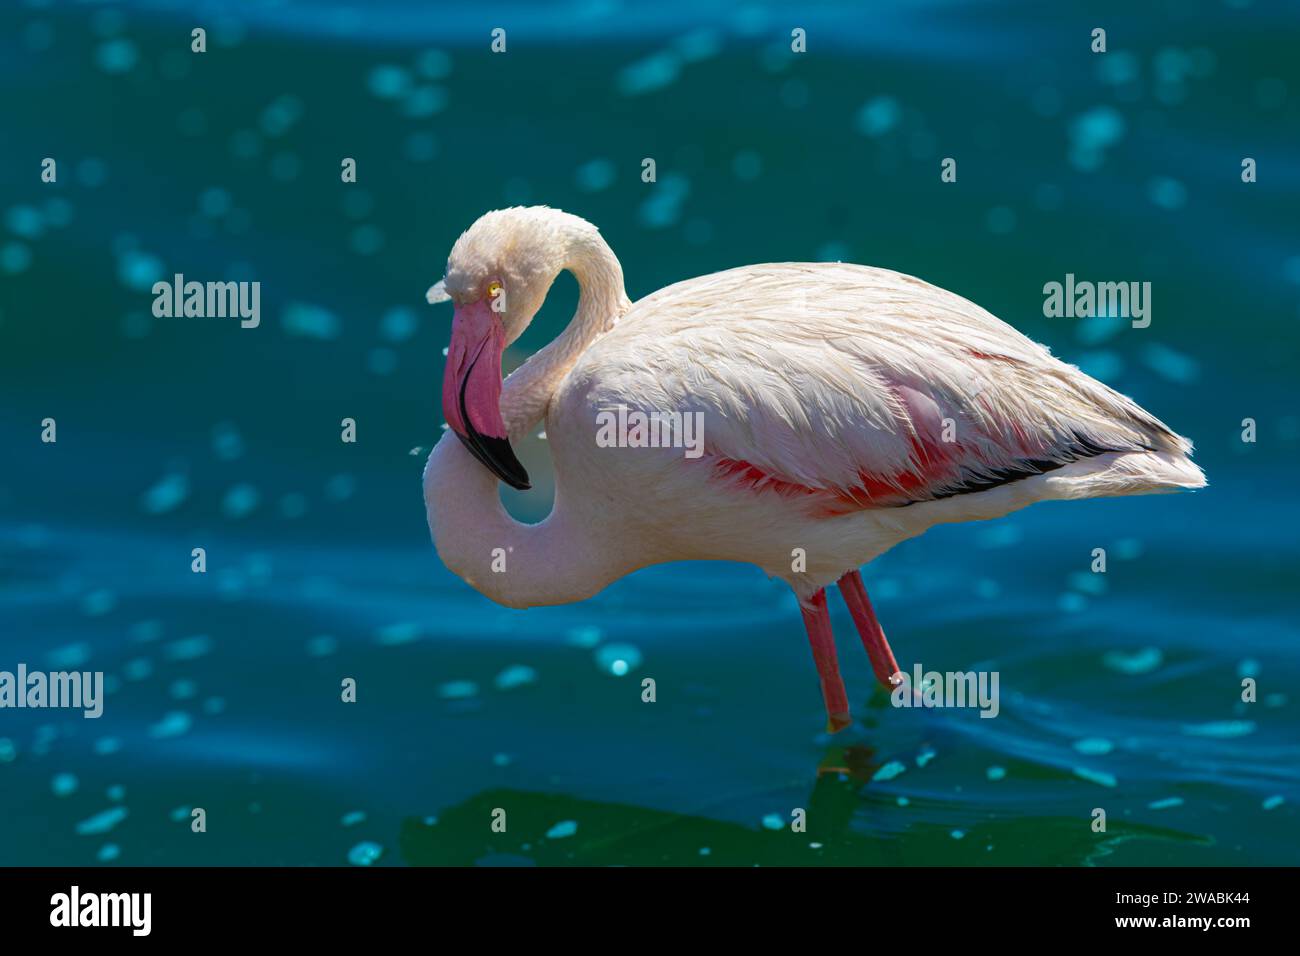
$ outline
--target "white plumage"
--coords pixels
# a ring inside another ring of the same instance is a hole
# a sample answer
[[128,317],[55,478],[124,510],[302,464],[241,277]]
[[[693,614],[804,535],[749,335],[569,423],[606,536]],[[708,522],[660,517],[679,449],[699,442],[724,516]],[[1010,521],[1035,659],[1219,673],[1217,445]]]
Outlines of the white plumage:
[[[632,305],[623,293],[622,268],[599,234],[585,221],[549,208],[510,209],[484,215],[455,245],[445,279],[446,293],[457,302],[457,322],[489,322],[479,317],[493,290],[505,288],[498,315],[506,344],[523,331],[563,267],[580,281],[580,309],[564,333],[522,366],[504,384],[498,428],[506,439],[534,428],[543,417],[557,475],[552,515],[536,526],[515,523],[500,506],[493,460],[491,414],[474,409],[474,397],[459,383],[464,426],[433,449],[424,475],[430,529],[444,562],[468,582],[501,604],[522,607],[580,600],[639,567],[677,559],[746,560],[789,582],[804,605],[816,654],[815,624],[825,615],[823,589],[891,547],[937,523],[995,517],[1042,499],[1110,496],[1196,488],[1206,481],[1188,456],[1192,446],[1134,403],[1044,349],[969,301],[907,275],[850,264],[758,264],[672,284]],[[651,412],[701,413],[704,455],[688,459],[681,448],[600,447],[596,441],[598,412],[615,407]],[[833,709],[838,674],[827,675],[824,646],[818,658],[833,729],[844,724]],[[507,571],[491,570],[494,547],[507,549]],[[874,615],[854,613],[867,645]],[[498,407],[495,394],[480,396],[480,409]]]

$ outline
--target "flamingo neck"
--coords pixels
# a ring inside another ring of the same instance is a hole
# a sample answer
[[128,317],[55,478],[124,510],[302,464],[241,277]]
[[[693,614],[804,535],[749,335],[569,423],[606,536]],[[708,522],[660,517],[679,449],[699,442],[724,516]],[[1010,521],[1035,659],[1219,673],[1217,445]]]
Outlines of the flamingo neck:
[[603,559],[602,541],[588,540],[590,529],[570,519],[561,505],[559,488],[551,513],[541,523],[525,524],[515,520],[501,504],[498,479],[467,451],[458,438],[449,430],[430,453],[423,478],[429,527],[439,556],[448,569],[496,603],[515,608],[570,603],[588,598],[618,576]]
[[[621,563],[610,559],[603,540],[590,538],[591,530],[565,510],[562,489],[557,485],[551,514],[538,524],[522,524],[509,515],[501,503],[499,480],[473,457],[450,431],[434,447],[425,469],[424,489],[429,525],[439,555],[449,569],[495,602],[514,608],[569,603],[590,597],[625,571]],[[504,383],[501,401],[502,415],[511,439],[519,439],[543,420],[556,389],[584,351],[631,306],[624,291],[622,269],[608,245],[600,238],[583,244],[572,253],[566,267],[578,278],[580,293],[577,311],[564,332],[513,372]]]
[[618,318],[631,307],[626,295],[621,266],[609,246],[597,235],[593,239],[574,246],[564,267],[574,274],[579,284],[579,300],[575,315],[561,334],[527,360],[505,379],[501,400],[502,416],[511,439],[518,439],[544,419],[551,399],[560,384],[585,350],[599,337],[613,327]]

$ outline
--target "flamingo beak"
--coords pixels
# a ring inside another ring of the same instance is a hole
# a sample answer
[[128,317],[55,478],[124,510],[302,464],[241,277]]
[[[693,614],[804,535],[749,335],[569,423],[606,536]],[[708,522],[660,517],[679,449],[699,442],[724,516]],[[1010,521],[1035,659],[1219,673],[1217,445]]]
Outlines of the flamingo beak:
[[501,318],[485,300],[455,308],[443,384],[443,412],[449,426],[473,455],[502,481],[519,490],[531,488],[528,474],[511,449],[500,410],[502,383],[502,357],[505,345],[505,331]]

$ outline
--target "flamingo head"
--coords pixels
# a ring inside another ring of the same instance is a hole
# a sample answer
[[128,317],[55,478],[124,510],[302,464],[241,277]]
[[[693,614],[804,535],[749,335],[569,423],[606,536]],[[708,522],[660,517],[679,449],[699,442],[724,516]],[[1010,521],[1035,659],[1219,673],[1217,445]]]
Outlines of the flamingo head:
[[453,301],[454,313],[443,383],[443,412],[449,426],[474,456],[500,479],[518,490],[530,488],[529,477],[511,449],[500,406],[503,350],[523,333],[541,306],[548,289],[569,258],[573,238],[595,228],[577,217],[544,207],[503,209],[485,214],[460,236],[450,253],[444,278],[427,291],[428,302]]

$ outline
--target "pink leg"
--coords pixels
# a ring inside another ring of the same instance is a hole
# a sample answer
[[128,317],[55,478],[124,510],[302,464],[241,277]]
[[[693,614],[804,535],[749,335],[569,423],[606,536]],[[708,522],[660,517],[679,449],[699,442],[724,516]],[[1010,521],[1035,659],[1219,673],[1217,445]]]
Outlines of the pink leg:
[[855,570],[844,574],[837,584],[858,630],[878,681],[891,691],[896,685],[889,679],[900,670],[869,600],[859,572]]
[[811,609],[801,603],[801,609],[820,680],[828,719],[827,732],[834,733],[848,726],[851,722],[846,692],[838,667],[837,658],[825,592],[822,588],[810,599]]

